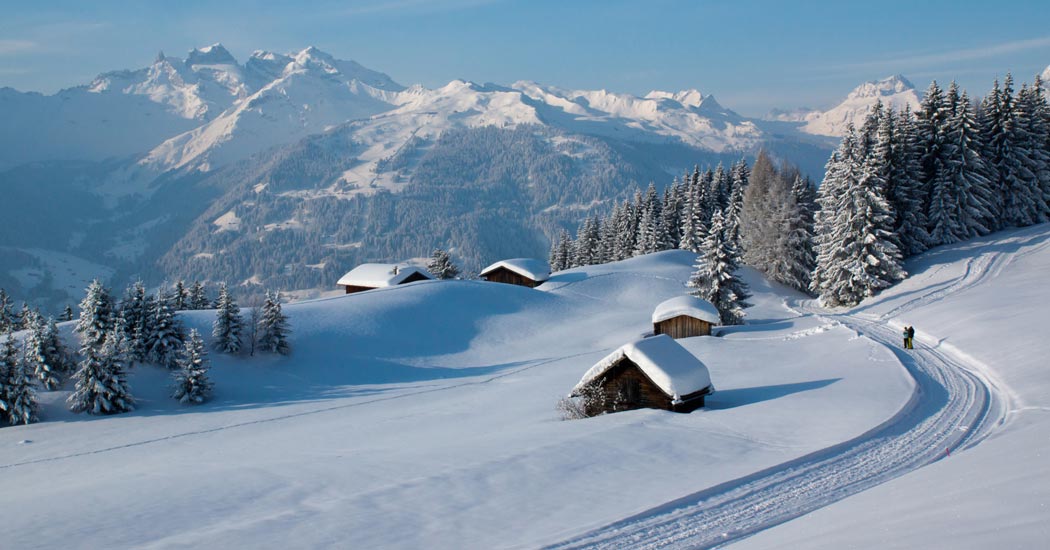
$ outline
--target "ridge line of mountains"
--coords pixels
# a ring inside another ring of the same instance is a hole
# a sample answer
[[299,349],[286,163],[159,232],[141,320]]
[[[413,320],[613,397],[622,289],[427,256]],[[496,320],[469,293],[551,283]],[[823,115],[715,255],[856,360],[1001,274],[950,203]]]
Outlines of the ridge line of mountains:
[[661,187],[694,165],[728,163],[766,147],[774,156],[794,162],[816,178],[846,123],[859,121],[876,98],[896,106],[919,104],[917,91],[901,76],[863,84],[830,111],[775,112],[764,120],[744,118],[696,89],[637,96],[610,92],[570,90],[520,80],[508,86],[457,80],[437,89],[400,85],[385,74],[310,47],[287,55],[256,50],[243,65],[219,44],[191,50],[184,59],[161,55],[147,68],[104,73],[89,84],[47,95],[0,87],[0,183],[7,198],[0,214],[0,285],[17,297],[57,309],[77,296],[94,275],[120,285],[139,277],[151,284],[181,278],[290,289],[325,289],[345,270],[363,261],[395,261],[424,257],[435,247],[448,248],[468,271],[503,256],[545,256],[550,236],[654,180]]

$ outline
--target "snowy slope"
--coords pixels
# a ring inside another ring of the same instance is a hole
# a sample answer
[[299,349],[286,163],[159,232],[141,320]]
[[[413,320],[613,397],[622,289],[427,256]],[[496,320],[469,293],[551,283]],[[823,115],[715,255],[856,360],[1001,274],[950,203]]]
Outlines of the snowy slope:
[[[567,423],[558,421],[554,406],[588,368],[613,349],[651,329],[649,317],[655,304],[683,292],[694,255],[673,251],[607,265],[559,272],[538,289],[471,281],[433,281],[287,306],[295,330],[290,358],[213,358],[216,400],[197,409],[178,406],[164,396],[165,373],[151,366],[137,367],[132,380],[141,405],[136,413],[104,418],[72,416],[59,406],[66,392],[44,393],[44,423],[0,429],[0,504],[5,510],[5,542],[13,546],[128,547],[329,547],[440,548],[534,546],[555,542],[695,491],[766,468],[860,435],[898,413],[912,397],[913,383],[890,352],[853,331],[788,309],[783,301],[799,297],[748,273],[755,295],[750,327],[735,327],[722,338],[701,337],[681,341],[708,366],[718,392],[709,398],[708,409],[685,415],[646,409]],[[209,311],[183,314],[188,324],[205,330],[212,320]]]
[[[958,452],[931,466],[744,541],[740,548],[778,548],[833,549],[877,546],[881,548],[1039,548],[1050,534],[1046,511],[1050,498],[1050,464],[1045,457],[1045,443],[1050,437],[1050,382],[1045,359],[1050,353],[1042,314],[1050,307],[1050,294],[1046,290],[1046,274],[1050,268],[1050,224],[1025,229],[1006,232],[972,242],[935,249],[909,264],[910,279],[859,306],[856,311],[898,326],[913,325],[917,332],[917,347],[934,348],[981,368],[1010,396],[1007,420],[992,438],[965,452]],[[921,290],[936,290],[930,296]]]
[[844,135],[847,125],[852,122],[857,128],[862,124],[869,109],[880,99],[883,104],[898,110],[910,105],[912,112],[916,111],[920,103],[920,96],[911,83],[900,74],[879,80],[863,83],[852,91],[840,104],[825,112],[805,114],[802,119],[806,123],[800,128],[804,132],[817,135],[838,136]]

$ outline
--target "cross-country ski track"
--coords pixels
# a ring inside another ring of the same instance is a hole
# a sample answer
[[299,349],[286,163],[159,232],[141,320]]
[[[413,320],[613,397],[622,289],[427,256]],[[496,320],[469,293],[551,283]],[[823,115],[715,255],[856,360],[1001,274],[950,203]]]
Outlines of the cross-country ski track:
[[838,323],[892,350],[917,383],[911,399],[894,417],[856,438],[758,472],[683,497],[547,548],[712,548],[721,547],[830,504],[976,445],[1005,421],[1011,397],[989,373],[935,339],[919,339],[914,350],[901,350],[900,329],[887,321],[900,313],[978,284],[999,272],[1009,260],[1009,255],[998,251],[971,258],[965,273],[947,285],[931,287],[925,293],[879,317],[853,312],[838,313],[820,309],[808,302],[793,305],[803,315],[813,315],[829,323]]

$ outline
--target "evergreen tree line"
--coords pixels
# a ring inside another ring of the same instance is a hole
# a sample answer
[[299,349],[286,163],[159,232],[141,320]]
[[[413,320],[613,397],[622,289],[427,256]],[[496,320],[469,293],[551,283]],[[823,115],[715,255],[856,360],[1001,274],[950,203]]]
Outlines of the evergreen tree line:
[[953,82],[945,92],[934,80],[927,90],[917,113],[906,108],[898,112],[876,103],[859,130],[851,126],[828,163],[819,194],[815,226],[817,262],[810,287],[828,306],[853,305],[906,277],[902,260],[938,245],[955,243],[1009,227],[1021,227],[1050,220],[1050,110],[1038,76],[1033,87],[1024,83],[1016,94],[1009,73],[1001,87],[997,80],[988,96],[976,103]]
[[[203,337],[195,329],[186,332],[176,313],[178,306],[193,307],[205,303],[198,298],[204,293],[184,292],[185,286],[178,283],[170,290],[162,288],[154,294],[148,294],[142,282],[130,284],[121,300],[115,300],[110,290],[96,280],[87,289],[74,330],[80,341],[79,351],[75,355],[64,349],[54,317],[46,319],[30,310],[25,330],[29,330],[20,348],[9,329],[0,347],[0,412],[5,413],[0,418],[12,424],[36,421],[35,381],[44,391],[61,388],[64,378],[69,378],[75,388],[66,401],[71,411],[93,414],[113,414],[132,410],[135,402],[127,383],[127,371],[137,363],[151,363],[173,370],[172,397],[183,403],[193,404],[206,401],[213,387],[207,375],[208,365]],[[277,292],[267,292],[261,306],[249,308],[247,320],[223,283],[219,289],[212,335],[216,352],[230,354],[263,352],[285,354],[290,352],[288,341],[290,329]]]
[[802,177],[797,168],[786,164],[777,168],[765,152],[759,152],[753,171],[742,159],[726,171],[722,165],[702,171],[697,167],[667,187],[661,196],[651,183],[644,193],[637,192],[633,200],[618,204],[608,216],[593,215],[581,224],[574,240],[564,230],[551,247],[550,262],[553,271],[626,259],[634,256],[672,249],[687,250],[699,254],[696,272],[690,280],[693,294],[710,301],[718,308],[724,324],[742,323],[748,290],[736,273],[745,257],[775,280],[798,289],[807,289],[813,264],[812,235],[815,192],[810,181]]

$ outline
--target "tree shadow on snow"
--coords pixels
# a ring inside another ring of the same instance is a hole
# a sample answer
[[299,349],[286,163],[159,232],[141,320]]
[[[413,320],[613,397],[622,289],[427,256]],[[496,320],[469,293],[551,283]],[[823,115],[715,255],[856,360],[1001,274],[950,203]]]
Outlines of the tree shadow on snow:
[[797,393],[823,388],[841,380],[841,378],[828,379],[805,382],[724,390],[718,390],[706,400],[706,408],[713,410],[730,409],[776,399]]

